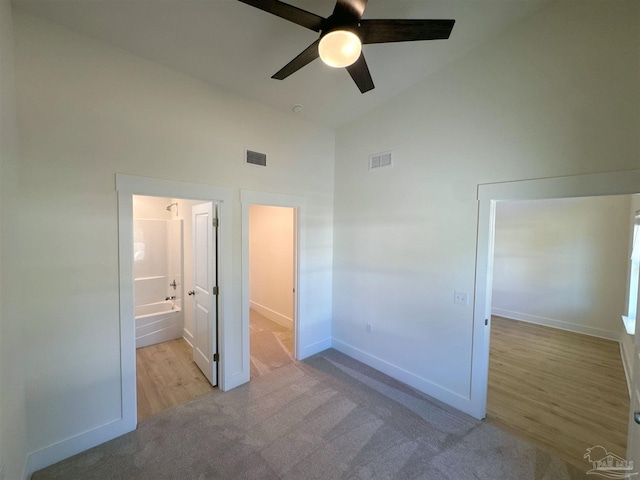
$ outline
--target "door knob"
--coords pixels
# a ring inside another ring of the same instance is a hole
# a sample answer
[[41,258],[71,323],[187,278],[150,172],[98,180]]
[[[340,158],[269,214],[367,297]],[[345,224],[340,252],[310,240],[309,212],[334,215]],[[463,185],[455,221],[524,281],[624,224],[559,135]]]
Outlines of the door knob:
[[191,291],[190,292],[189,290],[188,295],[191,296],[195,295],[195,291],[193,290]]
[[640,411],[635,411],[634,414],[634,419],[637,424],[640,424]]

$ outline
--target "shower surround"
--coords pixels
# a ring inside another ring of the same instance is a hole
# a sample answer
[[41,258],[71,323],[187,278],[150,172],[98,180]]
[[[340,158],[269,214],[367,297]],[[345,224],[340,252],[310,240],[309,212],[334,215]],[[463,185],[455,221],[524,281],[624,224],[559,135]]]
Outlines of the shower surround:
[[183,221],[179,219],[173,220],[135,218],[134,223],[134,268],[135,302],[136,348],[183,337],[184,319],[182,308],[183,286],[182,272],[183,258]]

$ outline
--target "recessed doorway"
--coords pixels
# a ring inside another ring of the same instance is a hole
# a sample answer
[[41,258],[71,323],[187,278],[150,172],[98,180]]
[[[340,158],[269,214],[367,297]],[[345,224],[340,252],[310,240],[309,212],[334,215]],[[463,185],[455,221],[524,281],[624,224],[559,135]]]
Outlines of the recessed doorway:
[[137,419],[141,421],[166,409],[189,401],[212,390],[217,383],[217,367],[212,357],[217,351],[217,309],[213,287],[217,285],[215,216],[217,209],[215,202],[177,198],[133,195],[133,244],[134,310],[136,353]]
[[[226,354],[240,347],[241,338],[233,328],[237,323],[232,315],[233,277],[231,244],[233,219],[232,210],[233,197],[231,188],[116,174],[116,189],[118,193],[119,296],[120,302],[120,333],[122,418],[113,424],[105,436],[106,440],[134,430],[137,425],[136,337],[134,267],[134,226],[133,197],[137,195],[173,199],[189,199],[201,204],[206,203],[217,206],[218,224],[215,235],[218,243],[216,272],[218,284],[216,304],[218,323],[216,330],[218,342],[212,336],[210,344],[218,347],[217,373],[219,390],[225,391],[243,383],[243,365],[234,357]],[[187,296],[183,287],[183,300]],[[166,204],[166,209],[173,201]]]
[[251,379],[257,378],[294,361],[296,251],[295,244],[295,208],[254,204],[249,206],[249,294],[250,364]]

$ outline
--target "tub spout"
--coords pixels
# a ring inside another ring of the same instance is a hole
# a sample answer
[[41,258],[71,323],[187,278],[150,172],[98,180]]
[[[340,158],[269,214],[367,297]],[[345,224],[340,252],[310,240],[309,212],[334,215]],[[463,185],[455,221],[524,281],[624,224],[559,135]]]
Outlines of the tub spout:
[[167,301],[171,300],[175,300],[177,298],[174,296],[168,296],[164,299]]

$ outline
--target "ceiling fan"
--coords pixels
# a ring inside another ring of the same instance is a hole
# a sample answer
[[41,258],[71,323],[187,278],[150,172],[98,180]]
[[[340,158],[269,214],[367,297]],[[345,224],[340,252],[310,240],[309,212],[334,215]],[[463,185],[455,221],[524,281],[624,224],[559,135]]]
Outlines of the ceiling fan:
[[319,57],[328,65],[334,67],[345,67],[362,93],[372,90],[375,87],[361,48],[362,44],[368,44],[425,40],[446,39],[450,36],[455,20],[437,20],[389,19],[365,20],[361,19],[368,0],[337,0],[333,13],[327,19],[278,0],[240,0],[240,1],[319,33],[320,37],[289,63],[271,77],[275,79],[283,80],[312,61]]

